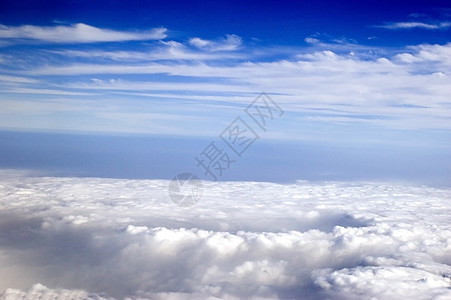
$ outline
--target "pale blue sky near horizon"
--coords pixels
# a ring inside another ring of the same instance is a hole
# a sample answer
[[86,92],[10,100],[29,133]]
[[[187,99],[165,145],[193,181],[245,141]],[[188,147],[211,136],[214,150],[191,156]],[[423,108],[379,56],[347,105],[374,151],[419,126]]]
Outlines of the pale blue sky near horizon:
[[170,178],[180,171],[192,171],[206,178],[194,159],[213,140],[230,152],[219,136],[236,117],[242,117],[253,126],[244,109],[263,91],[283,109],[283,116],[270,120],[266,131],[256,127],[258,138],[241,157],[231,155],[235,161],[219,180],[255,180],[281,182],[301,180],[396,180],[448,186],[451,178],[451,7],[448,1],[368,1],[364,4],[354,1],[276,2],[194,1],[189,5],[182,1],[159,2],[155,1],[104,1],[102,5],[85,1],[29,1],[0,4],[0,169],[28,169],[61,176],[94,176],[128,178]]

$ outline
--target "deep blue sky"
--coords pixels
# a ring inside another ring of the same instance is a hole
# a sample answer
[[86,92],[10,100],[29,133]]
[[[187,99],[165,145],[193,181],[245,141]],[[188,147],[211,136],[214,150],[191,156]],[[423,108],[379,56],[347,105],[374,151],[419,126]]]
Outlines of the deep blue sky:
[[[381,25],[385,22],[398,22],[416,19],[425,20],[447,20],[446,13],[449,14],[450,1],[396,1],[380,0],[358,1],[169,1],[60,1],[3,1],[0,5],[0,18],[5,25],[19,25],[23,24],[50,25],[56,20],[71,23],[83,22],[95,26],[122,29],[136,29],[163,26],[169,28],[174,36],[191,35],[201,35],[205,38],[215,38],[226,33],[233,33],[246,38],[256,37],[265,40],[269,43],[298,45],[305,36],[318,32],[328,34],[332,37],[348,37],[363,41],[369,36],[375,35],[383,45],[430,42],[448,42],[446,35],[417,31],[413,34],[403,31],[396,33],[382,31],[371,27],[371,25]],[[413,13],[420,16],[413,17]]]
[[[167,178],[176,169],[202,172],[193,159],[213,140],[225,148],[219,136],[238,115],[255,126],[243,111],[263,90],[284,110],[283,117],[271,120],[266,131],[255,128],[260,138],[220,179],[286,181],[300,179],[366,179],[413,180],[430,183],[447,184],[451,175],[451,101],[451,4],[447,1],[247,1],[1,1],[0,8],[0,127],[3,142],[0,148],[0,167],[45,170],[63,174],[143,178]],[[144,145],[156,150],[146,157]],[[34,143],[28,144],[30,135],[18,132],[33,132]],[[137,139],[128,146],[127,138]]]

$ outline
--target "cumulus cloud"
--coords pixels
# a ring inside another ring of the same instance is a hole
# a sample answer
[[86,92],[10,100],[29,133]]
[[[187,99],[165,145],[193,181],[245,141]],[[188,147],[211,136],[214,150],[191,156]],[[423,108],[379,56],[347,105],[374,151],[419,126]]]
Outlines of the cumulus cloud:
[[301,181],[291,184],[244,182],[205,182],[202,200],[191,208],[180,208],[167,198],[167,180],[129,180],[117,179],[30,177],[8,173],[0,178],[0,299],[23,299],[49,296],[70,295],[75,299],[323,299],[369,299],[373,298],[396,299],[408,295],[409,299],[444,299],[450,296],[451,260],[450,209],[448,203],[451,193],[449,189],[375,183],[344,183],[336,182],[314,183]]
[[[398,59],[403,62],[412,63],[439,63],[439,64],[447,67],[451,67],[451,44],[448,44],[446,48],[440,45],[423,45],[413,46],[409,48],[410,52],[406,52],[398,54],[393,58]],[[444,72],[444,69],[440,70]]]
[[5,291],[0,295],[0,299],[9,300],[26,300],[41,299],[45,300],[56,299],[87,300],[107,300],[112,298],[105,298],[99,295],[94,294],[90,294],[84,291],[80,290],[54,289],[50,289],[43,285],[38,283],[39,284],[35,284],[27,290],[23,291],[19,289],[14,289],[10,288]]
[[[441,275],[409,267],[389,266],[367,266],[348,269],[347,268],[329,273],[315,277],[315,283],[327,290],[326,294],[335,299],[367,299],[368,292],[373,295],[377,295],[377,299],[397,299],[401,297],[411,299],[438,299],[446,300],[451,294],[449,291],[449,278]],[[399,285],[394,282],[404,281],[404,285]]]
[[166,36],[166,28],[158,28],[145,31],[119,31],[94,27],[83,23],[78,23],[67,26],[62,25],[54,26],[38,26],[30,25],[12,26],[0,25],[0,38],[9,39],[17,39],[34,40],[42,42],[59,43],[84,43],[107,42],[114,42],[140,40],[155,40],[164,39]]

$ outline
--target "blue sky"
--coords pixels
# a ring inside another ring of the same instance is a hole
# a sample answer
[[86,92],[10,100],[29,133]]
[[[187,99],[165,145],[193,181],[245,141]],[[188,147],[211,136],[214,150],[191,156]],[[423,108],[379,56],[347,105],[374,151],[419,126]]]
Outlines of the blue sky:
[[[242,166],[229,171],[225,179],[265,180],[290,179],[352,179],[382,178],[411,179],[418,176],[445,184],[450,177],[451,119],[451,6],[448,1],[302,1],[293,2],[183,1],[20,1],[0,4],[0,131],[72,134],[90,136],[153,137],[154,161],[169,160],[166,172],[154,172],[149,177],[165,177],[182,164],[187,169],[196,155],[222,132],[238,116],[246,116],[244,109],[263,91],[284,110],[283,117],[273,120],[266,131],[258,131],[260,138],[239,162]],[[2,166],[27,167],[18,163],[31,146],[24,141],[16,147],[2,146],[3,153],[17,153],[2,157]],[[166,158],[175,146],[160,139],[179,139],[178,149],[184,148],[187,140],[199,141],[197,145]],[[96,175],[108,176],[108,167],[98,166]],[[60,165],[71,157],[63,148]],[[270,172],[257,166],[260,155]],[[133,152],[122,145],[120,151],[127,157]],[[349,161],[342,168],[329,161]],[[150,162],[149,168],[165,169]],[[306,150],[308,158],[296,155]],[[280,163],[277,158],[282,156],[288,162]],[[285,145],[276,150],[271,145]],[[387,164],[380,172],[373,171]],[[33,158],[43,162],[42,156]]]

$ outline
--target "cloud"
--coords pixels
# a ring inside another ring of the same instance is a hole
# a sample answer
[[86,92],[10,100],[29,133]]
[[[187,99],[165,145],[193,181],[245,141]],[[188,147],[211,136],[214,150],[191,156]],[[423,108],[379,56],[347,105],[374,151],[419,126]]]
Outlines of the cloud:
[[[265,62],[238,62],[226,64],[213,64],[203,61],[165,62],[157,61],[137,63],[117,62],[110,64],[97,64],[79,63],[70,65],[50,66],[19,72],[21,77],[47,75],[71,75],[110,76],[114,78],[133,74],[137,76],[135,80],[93,81],[75,81],[54,86],[69,93],[82,92],[107,94],[116,93],[123,95],[145,95],[159,97],[164,93],[166,98],[190,99],[197,98],[200,103],[205,99],[215,100],[218,104],[227,102],[237,103],[250,102],[249,94],[260,90],[271,91],[279,102],[283,104],[285,110],[307,114],[309,118],[322,122],[347,123],[363,122],[389,128],[415,129],[422,128],[450,128],[449,115],[449,108],[446,104],[448,98],[451,61],[451,45],[422,45],[406,48],[403,52],[370,59],[360,56],[358,52],[351,55],[325,50],[300,54],[293,60],[277,60]],[[322,115],[311,115],[313,109],[324,109]],[[158,75],[160,79],[156,81],[149,80],[145,75]],[[35,90],[16,87],[17,92],[31,91]],[[377,118],[359,118],[363,115],[380,116]],[[185,46],[171,43],[171,47],[177,49]],[[183,78],[175,81],[171,78]],[[182,53],[174,56],[183,57]],[[338,107],[341,112],[335,113]],[[364,106],[365,113],[361,114]]]
[[414,29],[416,28],[430,30],[442,30],[447,29],[451,26],[451,22],[432,23],[416,22],[397,22],[393,23],[389,23],[385,25],[379,25],[374,27],[379,27],[381,28],[397,30],[410,29]]
[[[410,46],[397,50],[358,45],[344,38],[343,43],[327,43],[314,40],[315,36],[305,39],[311,47],[278,47],[264,48],[245,45],[238,36],[229,35],[221,39],[211,40],[196,38],[186,41],[173,40],[146,42],[137,47],[124,46],[103,48],[99,45],[79,45],[76,50],[63,44],[54,49],[36,47],[32,50],[26,48],[16,49],[14,53],[2,53],[0,60],[5,81],[1,83],[4,96],[0,101],[5,102],[24,95],[31,101],[45,102],[49,99],[77,97],[93,106],[84,111],[68,104],[68,113],[89,115],[89,122],[85,122],[87,131],[103,132],[107,127],[109,132],[155,133],[149,129],[148,122],[137,113],[134,119],[130,102],[151,101],[166,99],[166,110],[172,110],[173,101],[177,101],[181,109],[173,114],[174,119],[186,120],[184,111],[190,111],[191,103],[208,106],[206,113],[217,114],[220,108],[238,106],[248,103],[262,90],[272,94],[288,113],[290,125],[283,129],[285,138],[297,139],[300,121],[307,122],[314,126],[344,125],[372,126],[387,130],[447,130],[451,127],[448,102],[451,61],[450,44]],[[15,115],[0,114],[2,124],[12,121],[18,129],[39,123],[47,128],[61,123],[61,118],[57,121],[42,122],[43,114],[52,119],[51,111],[40,111],[31,119],[23,118],[31,112],[15,110]],[[162,134],[190,135],[192,126],[175,121],[170,124],[162,121],[152,125]],[[118,110],[123,110],[123,124],[133,124],[133,126],[123,126],[105,119],[110,113],[109,108],[99,104],[100,100],[114,102]],[[196,134],[205,135],[207,130],[200,129]],[[150,104],[146,109],[151,114],[155,114]],[[72,122],[63,128],[72,126]]]
[[30,25],[12,26],[0,25],[0,38],[8,39],[34,40],[39,42],[62,43],[85,43],[108,42],[135,41],[155,40],[164,39],[166,36],[166,28],[158,28],[146,31],[119,31],[94,27],[83,23],[78,23],[68,26],[59,25],[57,26],[38,26]]
[[401,53],[396,55],[394,58],[409,63],[420,63],[424,66],[424,63],[439,63],[439,64],[447,67],[451,67],[451,44],[449,44],[445,47],[438,45],[421,45],[409,47],[410,52]]
[[89,51],[73,50],[49,50],[48,52],[50,53],[72,58],[74,57],[79,58],[104,59],[110,60],[114,62],[122,61],[123,62],[137,62],[173,60],[202,61],[219,60],[236,59],[240,57],[240,55],[235,53],[214,53],[195,50],[191,49],[184,44],[176,41],[160,41],[160,45],[152,45],[152,50],[146,51],[115,51],[93,50]]
[[[380,299],[395,299],[401,296],[411,299],[424,298],[420,295],[429,295],[430,299],[445,299],[449,297],[451,293],[444,289],[449,283],[449,278],[419,269],[409,267],[389,266],[380,267],[378,266],[371,266],[367,267],[359,267],[337,271],[316,277],[315,282],[323,288],[329,291],[327,294],[335,299],[360,299],[371,290],[371,295],[376,295]],[[401,286],[396,284],[392,284],[394,279],[396,281],[401,280],[406,283]]]
[[232,51],[236,50],[240,47],[242,42],[240,37],[236,35],[232,34],[228,34],[225,39],[220,39],[215,41],[202,39],[197,37],[195,38],[191,38],[189,41],[190,44],[200,49],[208,51]]
[[17,289],[10,288],[6,290],[0,295],[0,299],[5,300],[40,299],[48,300],[53,299],[63,299],[98,300],[107,300],[112,298],[105,298],[99,295],[95,294],[90,294],[85,291],[79,290],[57,289],[50,289],[43,285],[38,283],[29,288],[28,290],[24,291]]
[[304,39],[306,43],[312,44],[316,44],[320,43],[320,40],[316,39],[317,38],[308,37]]
[[4,75],[0,75],[0,80],[4,82],[5,83],[38,83],[39,81],[35,79],[31,78],[21,77]]
[[204,192],[200,203],[187,209],[176,206],[167,197],[167,180],[137,180],[86,178],[29,177],[8,172],[0,177],[0,300],[28,297],[69,295],[86,299],[206,299],[213,297],[221,299],[344,299],[381,297],[395,299],[408,295],[411,300],[450,296],[451,260],[449,253],[451,234],[449,227],[450,209],[448,203],[451,193],[449,189],[378,183],[350,183],[340,182],[279,184],[251,182],[203,182]]

